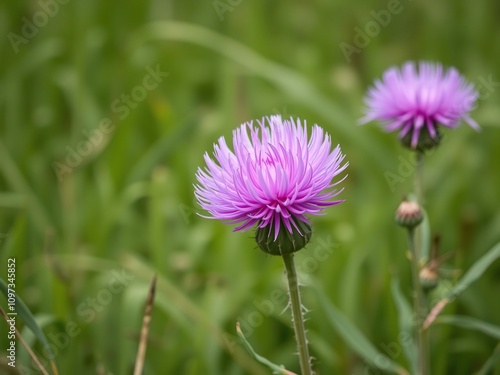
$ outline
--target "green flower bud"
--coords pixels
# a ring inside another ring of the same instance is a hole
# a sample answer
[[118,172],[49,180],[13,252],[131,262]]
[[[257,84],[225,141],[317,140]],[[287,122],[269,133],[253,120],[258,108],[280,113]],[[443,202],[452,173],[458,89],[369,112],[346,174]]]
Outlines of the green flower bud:
[[402,226],[410,229],[416,227],[422,222],[423,218],[423,214],[417,202],[411,201],[403,201],[399,206],[396,212],[395,218],[397,223]]
[[436,133],[434,138],[431,137],[426,126],[420,132],[417,144],[414,149],[411,145],[412,131],[408,132],[401,140],[402,145],[413,150],[417,150],[423,152],[434,148],[440,145],[442,138],[441,134],[438,127],[436,125],[435,129]]
[[422,268],[419,274],[420,282],[422,288],[425,292],[429,292],[437,286],[439,281],[439,277],[437,272],[436,271],[433,267],[425,266],[427,267]]
[[278,255],[290,254],[298,251],[305,247],[310,240],[312,235],[312,230],[310,225],[299,220],[294,219],[294,221],[299,230],[292,225],[292,230],[291,234],[282,222],[280,225],[278,235],[276,239],[274,239],[274,227],[268,228],[270,227],[257,228],[256,233],[256,241],[260,249],[266,253],[273,255]]

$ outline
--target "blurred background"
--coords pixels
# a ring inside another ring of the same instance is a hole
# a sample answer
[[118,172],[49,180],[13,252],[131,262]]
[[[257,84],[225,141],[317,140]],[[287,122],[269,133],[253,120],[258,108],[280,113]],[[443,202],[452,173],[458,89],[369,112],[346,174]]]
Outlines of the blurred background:
[[[16,290],[45,332],[61,374],[132,374],[148,287],[154,272],[159,276],[144,374],[270,374],[243,350],[235,335],[236,320],[257,352],[297,373],[298,361],[285,298],[282,262],[257,250],[252,232],[233,234],[231,226],[199,217],[193,193],[196,169],[221,135],[231,137],[231,131],[242,122],[275,113],[302,118],[324,127],[341,146],[350,164],[341,205],[330,208],[325,216],[313,218],[314,234],[310,245],[295,258],[304,284],[318,280],[331,302],[361,330],[377,349],[408,369],[400,340],[397,310],[391,289],[397,282],[409,301],[411,280],[405,232],[394,224],[394,213],[403,195],[411,192],[415,165],[409,152],[401,147],[395,134],[383,133],[377,125],[358,126],[365,90],[389,67],[410,60],[430,60],[456,67],[481,93],[473,117],[483,129],[477,133],[466,125],[446,134],[441,148],[425,157],[426,206],[432,233],[441,234],[441,252],[454,254],[443,266],[447,271],[430,299],[434,301],[500,238],[500,147],[500,27],[500,3],[493,0],[480,1],[278,1],[220,0],[190,1],[146,0],[127,3],[117,1],[41,0],[1,3],[0,8],[0,254],[0,277],[6,279],[8,258],[16,257]],[[433,374],[474,374],[491,358],[499,339],[483,332],[438,323],[431,329]],[[311,288],[305,287],[302,298],[309,311],[307,325],[318,374],[380,374],[385,372],[368,366],[332,326]],[[480,279],[444,310],[444,314],[466,315],[500,326],[500,265],[497,261]],[[39,374],[19,342],[17,350],[18,373],[6,366],[7,324],[0,323],[0,373]],[[48,354],[19,319],[18,328],[43,361]],[[500,374],[499,363],[489,373]],[[1,296],[0,305],[5,309],[8,302]]]

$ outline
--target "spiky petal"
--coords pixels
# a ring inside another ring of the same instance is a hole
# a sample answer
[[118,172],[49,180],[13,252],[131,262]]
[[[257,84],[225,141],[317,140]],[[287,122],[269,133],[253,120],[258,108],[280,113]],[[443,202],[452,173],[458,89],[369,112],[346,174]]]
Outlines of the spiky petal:
[[306,122],[299,119],[282,120],[281,116],[277,115],[257,120],[256,127],[252,121],[243,124],[233,132],[233,151],[228,146],[223,136],[214,147],[214,160],[205,152],[206,168],[198,168],[196,176],[199,184],[195,185],[195,195],[200,205],[210,214],[209,218],[221,220],[238,225],[235,230],[247,230],[255,225],[259,228],[269,228],[275,240],[283,227],[291,233],[299,229],[295,220],[310,224],[307,215],[320,215],[325,208],[343,202],[334,199],[343,189],[338,190],[334,188],[340,181],[331,181],[346,169],[348,163],[343,163],[344,157],[338,145],[331,151],[331,137],[320,127],[314,124],[309,138]]
[[413,62],[406,62],[401,69],[394,66],[385,72],[382,80],[376,80],[374,86],[370,88],[365,98],[366,108],[365,115],[361,120],[361,124],[374,120],[382,121],[387,131],[399,131],[399,139],[408,138],[411,148],[416,149],[421,136],[427,136],[434,140],[438,140],[439,136],[438,125],[450,128],[456,128],[462,120],[466,122],[473,128],[479,130],[478,124],[469,116],[469,112],[474,109],[478,94],[473,85],[466,81],[455,68],[444,69],[441,64],[421,62],[417,65]]

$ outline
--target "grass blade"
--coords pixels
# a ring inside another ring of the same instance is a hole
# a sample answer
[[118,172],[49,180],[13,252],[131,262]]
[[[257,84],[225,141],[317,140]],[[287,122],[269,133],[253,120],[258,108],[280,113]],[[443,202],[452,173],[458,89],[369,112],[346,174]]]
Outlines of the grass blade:
[[421,239],[420,241],[422,250],[421,256],[421,260],[425,262],[429,260],[430,253],[431,239],[431,232],[429,220],[426,210],[422,210],[423,212],[423,220],[419,227]]
[[484,255],[477,261],[473,264],[467,272],[460,280],[449,294],[447,297],[450,299],[454,299],[466,289],[470,285],[480,277],[492,263],[500,257],[500,243],[492,248]]
[[[54,359],[55,357],[47,340],[43,332],[36,322],[36,321],[31,312],[25,304],[15,292],[15,310],[18,315],[21,319],[29,328],[32,331],[42,344],[47,352],[50,360],[53,372],[57,375],[57,368]],[[8,298],[9,290],[7,285],[4,280],[0,278],[0,289],[6,298]]]
[[490,357],[485,363],[483,366],[475,375],[487,375],[491,374],[491,371],[493,367],[498,360],[500,360],[500,342],[495,348],[492,355]]
[[[40,361],[34,352],[33,352],[20,333],[16,327],[15,332],[16,336],[25,348],[35,363],[42,373],[44,375],[49,375],[49,374]],[[0,313],[4,318],[7,322],[10,318],[2,308],[0,306]]]
[[287,370],[282,366],[277,365],[271,362],[267,359],[257,354],[250,344],[246,339],[240,327],[240,323],[238,321],[236,327],[237,334],[247,351],[259,362],[273,370],[273,374],[294,375],[298,375]]
[[145,360],[146,351],[152,312],[155,294],[156,284],[156,274],[152,280],[148,296],[144,314],[138,350],[135,364],[134,375],[141,375],[143,371]]
[[463,328],[475,330],[479,331],[499,340],[500,340],[500,327],[480,320],[478,319],[466,316],[455,316],[452,315],[448,316],[443,316],[437,319],[435,323],[447,324],[451,324]]
[[417,350],[413,335],[413,313],[410,305],[400,290],[399,280],[392,280],[391,289],[398,313],[400,334],[404,333],[407,338],[404,345],[402,345],[403,349],[411,367],[412,373],[417,373]]
[[481,276],[490,265],[500,257],[500,242],[494,246],[484,255],[477,261],[472,266],[447,295],[436,304],[426,318],[424,324],[424,329],[428,329],[447,304],[453,301],[469,286]]
[[369,364],[379,369],[397,374],[406,375],[410,374],[406,370],[382,353],[378,351],[375,347],[357,327],[330,302],[325,294],[318,286],[313,286],[316,292],[321,306],[327,316],[328,320],[331,325],[343,338],[348,345]]
[[34,221],[37,225],[39,229],[43,230],[47,227],[51,226],[51,221],[42,203],[19,168],[6,146],[0,140],[0,170],[5,178],[10,188],[19,193],[23,193],[25,201],[28,205],[29,211]]

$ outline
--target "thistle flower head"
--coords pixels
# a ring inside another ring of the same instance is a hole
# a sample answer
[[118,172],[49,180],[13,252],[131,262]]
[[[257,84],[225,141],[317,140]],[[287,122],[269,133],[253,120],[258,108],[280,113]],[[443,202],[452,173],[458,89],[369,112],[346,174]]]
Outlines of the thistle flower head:
[[214,147],[214,160],[205,152],[206,169],[198,168],[196,176],[198,183],[195,187],[195,195],[200,206],[211,214],[207,218],[223,220],[230,224],[237,224],[236,230],[247,230],[255,225],[261,231],[268,228],[267,237],[276,241],[281,230],[291,234],[301,233],[308,228],[300,223],[310,224],[307,215],[320,215],[325,207],[339,204],[343,200],[332,200],[342,191],[334,188],[340,181],[335,182],[331,181],[346,169],[348,163],[343,163],[344,157],[339,146],[331,151],[331,137],[320,127],[314,124],[309,138],[306,122],[299,119],[282,120],[281,116],[277,115],[257,120],[257,126],[251,121],[243,124],[233,132],[233,149],[229,148],[223,136]]
[[425,62],[420,62],[417,69],[415,62],[406,62],[401,69],[393,67],[384,72],[383,79],[375,82],[374,87],[370,88],[365,99],[367,107],[361,122],[365,123],[374,120],[382,121],[387,131],[399,131],[399,137],[405,146],[415,149],[421,149],[431,148],[439,144],[440,136],[438,125],[450,128],[456,128],[462,119],[475,129],[479,130],[478,124],[468,116],[473,107],[478,95],[472,84],[468,83],[458,72],[454,67],[446,70],[441,65]]

